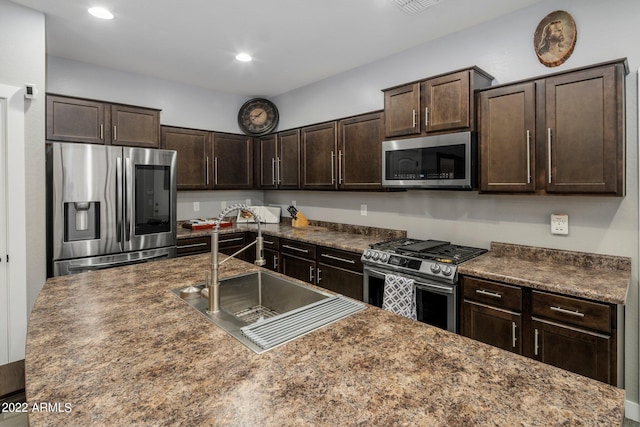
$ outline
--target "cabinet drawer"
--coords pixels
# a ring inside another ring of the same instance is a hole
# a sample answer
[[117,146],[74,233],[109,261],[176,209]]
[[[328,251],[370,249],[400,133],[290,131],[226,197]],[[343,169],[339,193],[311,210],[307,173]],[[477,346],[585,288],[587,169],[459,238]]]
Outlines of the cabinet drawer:
[[522,311],[522,289],[519,287],[468,277],[463,277],[463,286],[464,298],[480,302],[501,308],[507,309],[518,312]]
[[240,245],[244,245],[245,238],[243,232],[239,233],[234,233],[220,234],[218,240],[219,248],[225,248],[232,247]]
[[318,256],[317,261],[323,264],[330,265],[357,272],[363,272],[363,267],[361,261],[361,254],[353,252],[350,252],[321,246],[318,249]]
[[180,256],[197,254],[202,253],[210,252],[211,248],[211,236],[201,236],[199,237],[193,237],[181,239],[177,239],[177,255]]
[[280,248],[281,252],[308,259],[315,260],[316,256],[316,245],[292,240],[284,239],[280,239]]
[[605,332],[611,332],[611,307],[608,305],[591,301],[587,301],[570,297],[557,295],[536,291],[532,291],[532,315],[597,330]]
[[263,233],[263,238],[264,248],[267,249],[275,250],[275,251],[279,250],[280,246],[280,238],[275,236],[265,235]]

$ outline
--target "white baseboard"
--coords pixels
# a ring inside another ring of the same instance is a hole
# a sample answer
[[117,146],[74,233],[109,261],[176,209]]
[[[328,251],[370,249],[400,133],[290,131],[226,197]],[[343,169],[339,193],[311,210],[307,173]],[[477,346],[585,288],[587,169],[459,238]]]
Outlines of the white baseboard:
[[625,418],[627,418],[631,420],[636,422],[640,422],[640,404],[626,400],[625,401]]

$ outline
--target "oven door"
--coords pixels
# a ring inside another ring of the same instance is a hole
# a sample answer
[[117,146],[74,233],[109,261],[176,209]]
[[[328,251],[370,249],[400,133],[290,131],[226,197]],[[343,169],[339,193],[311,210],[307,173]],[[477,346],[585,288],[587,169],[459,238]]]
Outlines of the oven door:
[[394,274],[413,279],[416,287],[417,320],[452,332],[457,333],[457,285],[435,282],[403,273],[399,274],[393,271],[366,266],[364,270],[363,287],[363,298],[365,302],[381,308],[386,274]]

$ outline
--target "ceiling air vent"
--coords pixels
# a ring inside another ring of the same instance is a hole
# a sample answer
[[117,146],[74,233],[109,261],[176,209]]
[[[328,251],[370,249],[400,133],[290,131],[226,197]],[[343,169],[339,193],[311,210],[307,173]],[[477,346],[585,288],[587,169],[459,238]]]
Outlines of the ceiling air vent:
[[424,10],[441,2],[441,0],[393,0],[394,4],[398,7],[404,12],[409,15],[414,15]]

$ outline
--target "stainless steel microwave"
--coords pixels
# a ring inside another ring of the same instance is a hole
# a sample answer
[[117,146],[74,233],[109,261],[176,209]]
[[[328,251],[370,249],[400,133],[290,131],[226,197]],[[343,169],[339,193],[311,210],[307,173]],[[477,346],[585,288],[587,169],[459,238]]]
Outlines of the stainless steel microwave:
[[474,133],[470,132],[455,133],[399,140],[382,141],[382,183],[384,187],[399,188],[446,189],[461,190],[470,190],[477,187],[477,148]]

